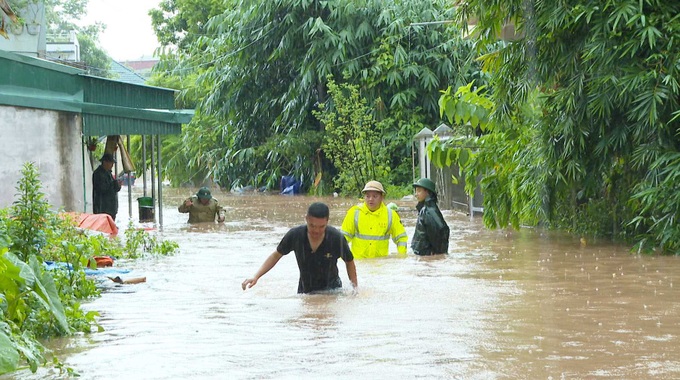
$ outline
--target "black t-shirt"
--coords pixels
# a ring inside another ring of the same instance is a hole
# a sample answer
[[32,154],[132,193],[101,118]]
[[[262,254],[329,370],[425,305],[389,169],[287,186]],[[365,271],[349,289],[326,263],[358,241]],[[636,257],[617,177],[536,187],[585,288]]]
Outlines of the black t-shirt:
[[324,239],[315,252],[313,252],[307,235],[307,225],[301,225],[288,231],[277,247],[277,251],[284,255],[294,250],[300,274],[298,289],[298,293],[307,293],[315,291],[332,289],[342,287],[342,283],[339,277],[337,263],[338,258],[342,258],[346,262],[353,261],[353,256],[345,238],[337,229],[327,225]]

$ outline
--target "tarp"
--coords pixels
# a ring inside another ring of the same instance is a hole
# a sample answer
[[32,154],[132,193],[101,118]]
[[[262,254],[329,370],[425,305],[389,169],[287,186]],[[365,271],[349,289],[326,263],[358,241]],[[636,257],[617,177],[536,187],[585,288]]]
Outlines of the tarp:
[[282,176],[280,183],[281,194],[290,195],[299,194],[302,182],[294,177],[289,175],[290,176]]
[[109,214],[98,214],[80,213],[70,212],[65,214],[69,215],[74,221],[77,227],[88,230],[96,231],[110,235],[118,235],[118,228]]
[[[84,270],[86,275],[97,276],[108,276],[112,275],[125,274],[130,272],[130,269],[122,268],[118,268],[109,267],[105,268],[101,268],[95,269],[85,268]],[[73,270],[73,267],[68,263],[49,261],[45,261],[44,264],[45,269],[50,270],[62,269],[65,270]]]

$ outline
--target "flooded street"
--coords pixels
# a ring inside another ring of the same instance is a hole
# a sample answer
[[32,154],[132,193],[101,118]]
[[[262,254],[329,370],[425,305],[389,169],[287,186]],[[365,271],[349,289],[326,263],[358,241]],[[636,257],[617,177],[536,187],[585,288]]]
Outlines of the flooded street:
[[[106,331],[48,343],[65,363],[86,379],[577,379],[680,379],[680,283],[680,261],[675,257],[632,256],[625,246],[594,242],[581,243],[577,238],[525,229],[518,232],[484,230],[480,221],[452,211],[443,212],[452,231],[448,257],[392,256],[388,258],[357,260],[359,294],[352,294],[343,262],[338,264],[345,291],[340,294],[297,295],[298,271],[293,253],[285,257],[250,290],[241,291],[241,282],[255,273],[289,228],[303,223],[308,204],[321,199],[332,207],[330,224],[338,227],[354,199],[293,197],[275,195],[212,193],[226,209],[226,223],[195,226],[186,225],[187,214],[178,214],[176,207],[193,191],[185,189],[164,189],[163,238],[178,242],[181,250],[173,256],[115,263],[132,271],[126,277],[146,276],[147,282],[139,285],[108,285],[102,297],[87,304],[86,309],[101,311],[100,324]],[[416,211],[399,211],[410,240],[415,225]],[[52,371],[40,370],[37,374],[23,373],[10,378],[33,379],[62,378]],[[127,194],[122,192],[118,226],[124,229],[128,223]],[[402,208],[415,206],[412,202],[398,202]],[[132,219],[138,218],[135,202]]]

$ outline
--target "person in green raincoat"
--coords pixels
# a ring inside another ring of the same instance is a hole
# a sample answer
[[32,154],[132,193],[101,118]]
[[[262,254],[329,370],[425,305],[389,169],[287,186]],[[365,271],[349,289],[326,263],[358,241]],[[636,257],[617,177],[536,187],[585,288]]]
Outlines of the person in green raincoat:
[[448,250],[450,230],[437,204],[437,195],[435,183],[429,179],[425,178],[421,178],[413,185],[418,203],[416,207],[418,211],[418,215],[414,234],[411,246],[416,255],[425,255],[446,254]]

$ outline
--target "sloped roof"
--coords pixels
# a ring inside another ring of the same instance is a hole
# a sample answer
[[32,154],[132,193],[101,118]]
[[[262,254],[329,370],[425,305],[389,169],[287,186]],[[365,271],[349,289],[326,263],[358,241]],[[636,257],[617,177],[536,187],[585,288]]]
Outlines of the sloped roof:
[[151,59],[130,60],[122,62],[125,65],[137,71],[147,70],[151,70],[159,61],[156,57]]
[[110,71],[117,76],[115,79],[123,82],[144,85],[146,80],[145,78],[132,70],[128,67],[112,59],[110,62],[111,66]]

